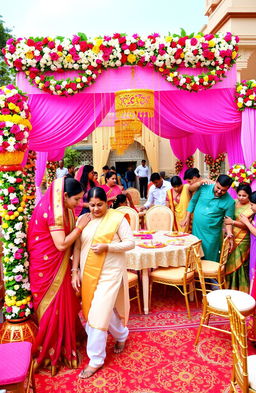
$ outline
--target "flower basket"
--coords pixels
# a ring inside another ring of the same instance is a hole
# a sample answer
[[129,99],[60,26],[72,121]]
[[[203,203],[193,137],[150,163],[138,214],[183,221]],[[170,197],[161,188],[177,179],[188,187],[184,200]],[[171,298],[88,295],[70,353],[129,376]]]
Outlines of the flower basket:
[[4,343],[17,342],[26,341],[34,343],[38,328],[34,322],[29,318],[21,318],[5,321],[2,326],[0,332],[0,343]]
[[23,160],[24,156],[24,152],[20,151],[17,151],[13,152],[8,152],[0,153],[0,165],[14,165],[21,164]]

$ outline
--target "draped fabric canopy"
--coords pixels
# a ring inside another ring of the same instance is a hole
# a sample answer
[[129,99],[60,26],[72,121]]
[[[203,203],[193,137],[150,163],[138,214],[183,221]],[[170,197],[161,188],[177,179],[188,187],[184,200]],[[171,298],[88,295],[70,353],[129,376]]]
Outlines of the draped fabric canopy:
[[[229,156],[230,164],[237,162],[243,163],[246,156],[246,165],[250,165],[256,156],[255,131],[255,112],[251,109],[245,110],[242,115],[237,109],[234,100],[234,95],[236,79],[236,70],[234,65],[228,73],[226,79],[210,89],[194,93],[177,89],[164,79],[150,67],[126,66],[121,68],[106,71],[97,79],[96,83],[79,93],[68,98],[50,95],[30,85],[23,72],[17,75],[17,86],[29,94],[29,102],[32,115],[31,123],[33,128],[30,135],[29,148],[40,152],[47,152],[51,158],[60,159],[65,148],[83,139],[101,124],[103,120],[114,105],[114,92],[120,90],[142,88],[155,90],[155,119],[141,119],[153,132],[169,140],[174,153],[178,158],[184,161],[198,149],[204,153],[210,154],[215,158],[220,153],[227,151]],[[56,78],[64,79],[68,76],[74,77],[76,71],[54,74]],[[198,74],[199,70],[186,69],[179,72]],[[251,141],[249,149],[247,139]]]

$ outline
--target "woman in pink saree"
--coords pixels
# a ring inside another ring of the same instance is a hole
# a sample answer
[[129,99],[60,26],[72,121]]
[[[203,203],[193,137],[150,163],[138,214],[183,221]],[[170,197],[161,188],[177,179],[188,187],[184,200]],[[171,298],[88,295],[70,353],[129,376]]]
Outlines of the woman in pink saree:
[[118,185],[117,182],[117,176],[115,172],[111,171],[107,172],[107,173],[105,177],[106,181],[106,184],[101,186],[101,188],[103,188],[106,193],[107,197],[107,203],[109,207],[111,207],[116,199],[117,196],[121,194],[125,194],[129,202],[130,207],[134,208],[136,209],[132,200],[131,196],[127,191],[123,190],[123,187]]
[[81,167],[80,167],[78,171],[75,176],[75,179],[79,181],[82,185],[84,190],[84,194],[82,199],[78,206],[75,209],[75,214],[77,218],[78,216],[89,212],[89,210],[87,198],[88,193],[91,188],[95,187],[94,176],[94,170],[93,166],[89,165],[85,165]]
[[88,221],[88,217],[82,217],[79,226],[75,226],[75,219],[73,210],[78,204],[83,195],[82,186],[77,180],[68,178],[61,178],[54,181],[34,210],[28,229],[28,248],[30,264],[30,280],[34,306],[38,321],[39,328],[33,348],[35,359],[35,368],[42,364],[51,366],[52,375],[56,374],[61,357],[65,359],[65,364],[71,367],[76,367],[77,363],[76,350],[76,328],[79,327],[78,322],[79,303],[71,284],[71,277],[70,258],[72,251],[72,244],[77,240]]

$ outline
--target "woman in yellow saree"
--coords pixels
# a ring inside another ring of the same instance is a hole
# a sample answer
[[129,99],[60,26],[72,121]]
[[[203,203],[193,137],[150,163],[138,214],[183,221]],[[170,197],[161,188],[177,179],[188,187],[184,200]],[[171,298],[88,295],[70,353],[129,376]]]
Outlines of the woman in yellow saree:
[[240,184],[237,190],[237,199],[235,209],[235,220],[233,220],[229,217],[225,218],[225,224],[233,224],[234,247],[228,258],[226,266],[226,280],[228,288],[238,290],[249,293],[249,264],[250,242],[250,236],[246,225],[241,222],[239,216],[242,214],[249,218],[253,215],[250,205],[249,198],[252,192],[251,187],[247,184]]
[[79,290],[81,279],[82,307],[83,313],[86,320],[87,344],[87,354],[90,360],[86,368],[80,372],[79,378],[90,378],[98,369],[103,366],[106,354],[107,331],[111,333],[116,340],[114,352],[118,353],[123,350],[129,332],[127,326],[129,311],[129,297],[125,257],[125,251],[135,248],[131,229],[122,212],[107,208],[107,196],[104,190],[99,187],[91,188],[88,194],[88,200],[90,212],[88,214],[91,220],[82,232],[81,237],[76,243],[73,257],[72,280],[72,285],[75,290]]
[[183,184],[181,178],[178,176],[172,176],[171,181],[172,189],[167,191],[167,198],[169,202],[169,206],[172,211],[174,215],[174,225],[173,227],[174,231],[183,232],[191,232],[190,227],[190,222],[185,227],[180,224],[186,217],[187,209],[191,196],[189,189],[189,184]]

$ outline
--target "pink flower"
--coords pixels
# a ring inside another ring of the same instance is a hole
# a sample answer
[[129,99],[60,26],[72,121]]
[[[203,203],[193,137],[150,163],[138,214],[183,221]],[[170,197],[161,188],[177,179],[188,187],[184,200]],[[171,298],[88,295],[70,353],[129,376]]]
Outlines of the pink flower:
[[16,124],[15,124],[11,127],[10,132],[15,134],[19,132],[20,131],[20,127]]
[[1,111],[2,114],[5,115],[9,115],[11,113],[9,109],[7,108],[3,108]]
[[12,311],[12,307],[8,306],[6,308],[6,312],[9,313],[13,312]]
[[150,57],[150,60],[154,63],[156,61],[157,57],[154,55]]
[[22,277],[23,279],[22,275],[18,274],[20,275],[16,275],[14,278],[16,279],[14,280],[18,282],[22,281]]
[[12,204],[16,204],[19,203],[19,199],[17,198],[13,198],[11,201]]
[[55,52],[51,53],[50,54],[51,60],[55,61],[59,59],[59,55]]
[[140,39],[139,41],[138,39],[137,45],[140,47],[144,47],[145,46],[145,42],[144,41]]
[[194,37],[193,37],[190,42],[191,42],[191,45],[194,46],[198,43],[198,40]]
[[74,45],[78,44],[81,38],[79,36],[75,35],[74,35],[72,40],[72,44]]
[[15,137],[16,137],[17,142],[18,141],[22,141],[20,140],[24,139],[24,133],[22,132],[18,132]]

